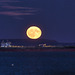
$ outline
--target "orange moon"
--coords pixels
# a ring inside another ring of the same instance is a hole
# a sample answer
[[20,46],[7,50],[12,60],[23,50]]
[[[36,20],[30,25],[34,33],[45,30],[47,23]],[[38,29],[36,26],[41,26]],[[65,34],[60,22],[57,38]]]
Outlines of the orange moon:
[[28,28],[26,32],[27,36],[31,39],[38,39],[42,34],[42,32],[40,28],[36,26],[32,26]]

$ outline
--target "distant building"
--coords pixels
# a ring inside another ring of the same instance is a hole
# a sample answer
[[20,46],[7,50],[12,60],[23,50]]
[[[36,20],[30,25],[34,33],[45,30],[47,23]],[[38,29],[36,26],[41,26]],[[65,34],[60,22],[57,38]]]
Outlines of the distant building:
[[1,47],[5,47],[5,43],[4,40],[2,40],[1,45]]
[[10,42],[7,40],[6,44],[3,39],[2,41],[1,43],[1,47],[11,47],[11,42]]
[[43,44],[39,44],[39,47],[57,47],[55,46]]
[[7,40],[6,44],[5,42],[5,47],[11,47],[11,42],[10,42]]

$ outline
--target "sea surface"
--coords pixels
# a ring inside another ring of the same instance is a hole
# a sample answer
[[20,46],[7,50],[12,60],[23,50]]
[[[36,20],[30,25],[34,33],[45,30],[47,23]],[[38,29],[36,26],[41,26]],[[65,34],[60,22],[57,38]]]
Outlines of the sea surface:
[[64,52],[65,51],[61,52],[63,51],[59,52],[61,51],[56,52],[55,50],[55,52],[51,51],[45,52],[47,51],[41,52],[38,51],[38,52],[33,51],[35,52],[0,52],[0,75],[75,75],[75,52],[73,51],[74,52],[69,51],[68,53],[68,51]]

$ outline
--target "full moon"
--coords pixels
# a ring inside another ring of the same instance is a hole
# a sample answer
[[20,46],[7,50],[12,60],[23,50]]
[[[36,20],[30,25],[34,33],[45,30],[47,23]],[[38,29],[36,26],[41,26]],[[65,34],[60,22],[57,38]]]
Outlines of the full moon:
[[26,32],[27,36],[31,39],[37,39],[41,36],[42,32],[40,28],[36,26],[32,26],[28,28]]

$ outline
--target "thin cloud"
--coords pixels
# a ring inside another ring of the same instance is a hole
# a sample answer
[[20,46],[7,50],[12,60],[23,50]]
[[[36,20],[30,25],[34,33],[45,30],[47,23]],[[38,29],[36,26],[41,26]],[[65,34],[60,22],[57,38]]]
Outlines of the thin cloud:
[[[24,1],[22,0],[18,1],[20,0],[0,0],[0,8],[3,10],[0,11],[0,15],[6,15],[19,18],[20,19],[22,19],[22,15],[36,15],[39,11],[39,9],[30,7],[22,6],[17,6],[17,2],[19,2],[19,3]],[[14,4],[16,2],[16,6],[12,5],[10,5],[11,3],[9,2],[11,2]],[[14,3],[13,3],[13,2],[14,2]]]
[[0,0],[0,2],[20,2],[22,1],[12,0]]
[[[30,7],[25,7],[13,6],[5,5],[7,6],[2,5],[4,6],[1,6],[1,8],[8,9],[11,11],[0,11],[1,16],[2,15],[7,15],[12,16],[15,15],[13,16],[24,15],[33,15],[34,14],[35,16],[35,12],[36,13],[40,10]],[[22,10],[17,10],[17,9],[21,9]]]
[[35,8],[27,7],[23,7],[13,6],[9,6],[5,5],[7,6],[4,5],[0,7],[3,7],[1,8],[12,9],[33,9]]
[[35,15],[32,13],[26,13],[14,12],[8,11],[6,12],[0,12],[0,15],[5,15],[12,16],[16,16],[27,15]]

